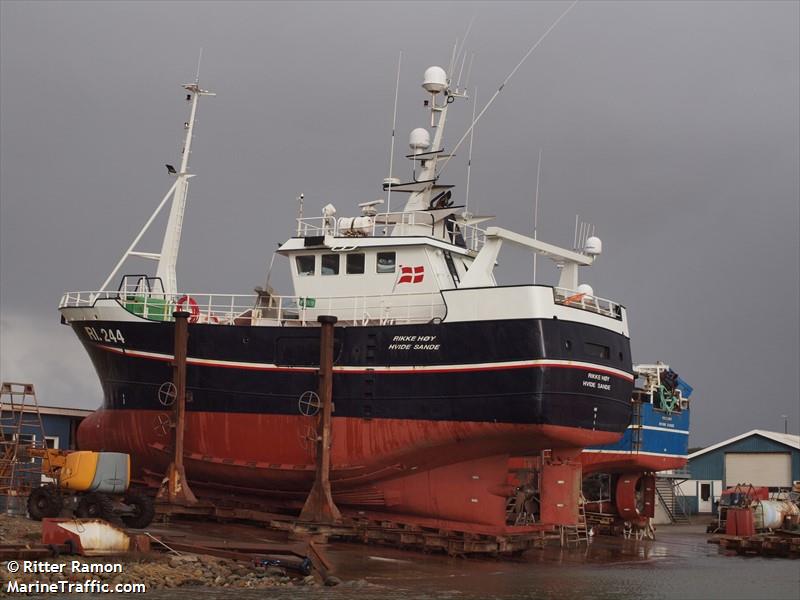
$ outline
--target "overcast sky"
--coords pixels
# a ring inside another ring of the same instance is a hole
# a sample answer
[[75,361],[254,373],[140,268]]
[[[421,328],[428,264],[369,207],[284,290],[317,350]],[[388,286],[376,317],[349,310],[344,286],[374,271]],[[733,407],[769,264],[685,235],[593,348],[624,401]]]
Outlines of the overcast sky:
[[[387,174],[397,56],[403,51],[396,157],[405,154],[409,130],[427,124],[420,81],[426,66],[449,63],[452,46],[476,16],[466,46],[475,56],[470,87],[477,88],[479,109],[532,44],[568,5],[560,2],[520,3],[15,2],[1,1],[0,12],[0,378],[35,382],[42,404],[96,407],[102,394],[91,364],[69,328],[59,325],[58,300],[65,291],[97,289],[171,184],[163,163],[177,163],[187,108],[180,85],[194,78],[199,48],[203,47],[201,83],[219,94],[201,101],[191,170],[199,175],[191,182],[178,275],[179,288],[200,292],[247,293],[263,282],[275,245],[291,235],[298,193],[305,193],[307,216],[331,201],[342,215],[356,214],[356,204],[383,196],[379,185]],[[571,246],[575,213],[594,224],[606,251],[582,276],[598,294],[628,306],[634,362],[666,361],[695,388],[691,445],[708,444],[756,427],[782,431],[784,414],[793,433],[800,429],[799,358],[800,55],[798,2],[585,2],[577,5],[523,65],[476,128],[470,196],[473,210],[497,215],[497,224],[530,234],[537,155],[542,149],[539,238]],[[504,248],[498,272],[502,284],[531,281],[530,257]],[[452,109],[444,145],[451,148],[469,125],[472,101],[460,101]],[[444,174],[459,200],[464,195],[466,146]],[[285,258],[277,257],[272,282],[281,294],[291,293]],[[157,251],[164,226],[161,222],[142,249]],[[409,166],[399,159],[394,174],[407,178]],[[542,283],[555,281],[554,269],[547,268]],[[152,266],[131,263],[129,273]]]

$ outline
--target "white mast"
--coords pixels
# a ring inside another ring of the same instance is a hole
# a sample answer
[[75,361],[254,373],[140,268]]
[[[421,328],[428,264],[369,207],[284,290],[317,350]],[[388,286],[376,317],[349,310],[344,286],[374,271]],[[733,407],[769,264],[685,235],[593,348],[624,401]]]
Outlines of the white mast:
[[[539,190],[540,175],[541,169],[542,151],[540,147],[537,166],[537,169],[534,214],[533,225],[533,239],[537,240],[538,238],[537,232],[538,226]],[[533,261],[533,284],[536,285],[537,267],[537,260],[538,254],[534,252]]]
[[[413,155],[408,157],[420,164],[420,169],[415,176],[416,181],[422,182],[426,181],[430,183],[422,189],[412,192],[404,208],[404,212],[411,212],[428,208],[434,180],[438,177],[437,166],[442,146],[448,106],[457,97],[467,97],[457,91],[450,88],[450,79],[445,70],[437,66],[431,66],[425,72],[422,86],[430,95],[430,99],[426,104],[430,109],[430,127],[436,130],[431,144],[426,137],[426,144],[432,149],[426,152],[419,146],[412,146]],[[437,97],[441,92],[443,99],[442,104],[437,104]]]
[[[187,172],[199,97],[204,95],[215,96],[216,94],[199,88],[199,75],[194,83],[182,85],[188,92],[187,99],[192,103],[189,121],[185,122],[186,136],[182,152],[182,159],[179,173],[168,164],[167,169],[176,176],[176,180],[102,285],[98,291],[104,291],[113,279],[127,258],[133,256],[159,261],[156,276],[161,278],[165,294],[172,295],[177,294],[176,266],[188,188],[188,179],[194,176]],[[165,205],[172,195],[172,204],[160,253],[136,251],[135,247]]]
[[186,124],[186,136],[182,152],[181,165],[177,177],[172,203],[159,258],[156,276],[161,278],[165,292],[168,296],[177,293],[176,265],[179,249],[188,188],[188,179],[194,176],[187,172],[199,98],[206,95],[211,96],[215,94],[199,87],[199,80],[193,83],[182,86],[190,93],[187,97],[192,103],[189,121]]

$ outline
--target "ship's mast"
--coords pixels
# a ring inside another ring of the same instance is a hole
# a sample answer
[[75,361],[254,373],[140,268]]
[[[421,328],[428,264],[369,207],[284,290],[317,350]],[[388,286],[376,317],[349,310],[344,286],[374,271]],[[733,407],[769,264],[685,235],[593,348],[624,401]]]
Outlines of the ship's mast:
[[188,167],[199,98],[203,96],[214,96],[215,94],[199,87],[199,80],[193,83],[182,85],[188,92],[187,97],[191,102],[190,118],[185,125],[186,135],[182,152],[180,169],[178,173],[171,207],[159,258],[156,276],[161,278],[166,295],[177,293],[176,266],[180,243],[188,188],[188,179],[194,176],[188,172]]
[[[157,276],[161,278],[165,294],[172,295],[177,294],[176,266],[188,188],[188,179],[194,176],[188,172],[188,165],[199,98],[201,96],[213,96],[217,94],[199,88],[199,77],[192,83],[181,86],[188,91],[187,100],[191,102],[190,118],[185,124],[186,135],[182,152],[180,171],[176,171],[171,165],[166,165],[169,172],[175,176],[176,180],[99,289],[104,292],[128,257],[134,256],[158,261]],[[171,196],[172,200],[170,212],[160,253],[137,251],[136,246]]]
[[[442,146],[448,107],[457,98],[465,98],[466,94],[462,91],[450,87],[450,79],[447,73],[442,68],[434,66],[426,70],[422,86],[430,95],[430,100],[426,101],[426,106],[430,106],[430,127],[435,130],[433,142],[429,142],[427,136],[423,136],[423,141],[414,141],[415,132],[426,130],[415,130],[412,134],[411,146],[413,153],[409,158],[420,163],[420,170],[415,173],[415,181],[430,181],[431,183],[421,190],[412,192],[403,211],[408,212],[427,209],[434,183],[438,177],[437,168],[438,161],[442,156]],[[438,97],[442,97],[441,104],[437,104]]]

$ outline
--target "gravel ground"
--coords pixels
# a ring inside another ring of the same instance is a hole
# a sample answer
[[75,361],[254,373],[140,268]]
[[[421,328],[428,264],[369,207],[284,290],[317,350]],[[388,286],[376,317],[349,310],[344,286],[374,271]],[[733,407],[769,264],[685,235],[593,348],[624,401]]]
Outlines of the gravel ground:
[[[65,556],[41,560],[50,564],[65,564],[64,573],[9,573],[6,568],[0,567],[0,596],[4,595],[7,582],[14,580],[20,583],[39,582],[53,582],[66,580],[81,581],[94,578],[108,584],[125,583],[145,583],[148,589],[171,588],[187,586],[234,588],[273,588],[317,585],[313,575],[303,578],[289,577],[286,571],[279,567],[262,567],[243,562],[207,556],[182,553],[178,555],[152,552],[147,554],[132,553],[106,557],[89,557]],[[27,518],[0,514],[0,544],[39,544],[41,536],[40,524]],[[86,564],[100,563],[104,564],[119,563],[123,565],[123,573],[71,573],[71,564],[74,559]]]

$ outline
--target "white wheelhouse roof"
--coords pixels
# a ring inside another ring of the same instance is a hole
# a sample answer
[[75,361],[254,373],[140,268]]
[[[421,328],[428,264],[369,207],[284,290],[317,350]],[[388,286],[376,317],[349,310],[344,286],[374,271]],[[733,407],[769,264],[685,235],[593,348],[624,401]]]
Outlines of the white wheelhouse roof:
[[463,256],[474,257],[476,253],[466,248],[427,236],[344,237],[332,237],[326,236],[322,244],[314,245],[306,245],[305,241],[309,237],[295,237],[291,238],[281,245],[277,251],[280,254],[287,254],[305,250],[311,251],[326,248],[332,251],[351,251],[362,248],[384,248],[388,249],[401,247],[422,246],[429,246],[452,252]]

